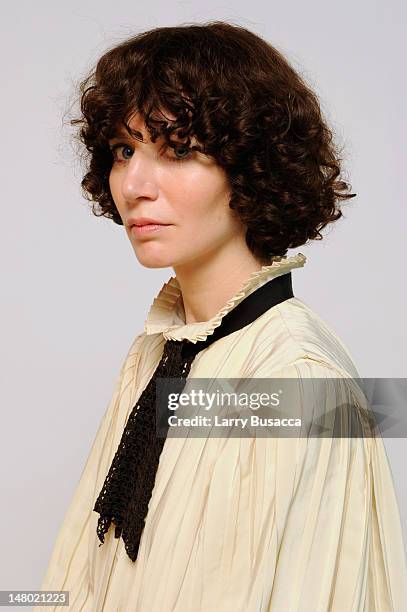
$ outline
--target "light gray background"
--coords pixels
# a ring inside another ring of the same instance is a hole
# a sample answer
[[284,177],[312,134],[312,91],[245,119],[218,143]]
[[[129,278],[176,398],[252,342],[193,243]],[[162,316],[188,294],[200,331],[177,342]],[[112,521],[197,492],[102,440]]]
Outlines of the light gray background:
[[[324,111],[344,148],[345,167],[357,197],[344,207],[345,218],[331,226],[324,240],[288,253],[302,252],[309,257],[303,269],[293,271],[294,293],[317,311],[346,343],[363,377],[406,377],[405,273],[406,263],[405,140],[405,107],[406,7],[400,2],[344,1],[336,5],[314,0],[305,3],[259,2],[151,2],[146,3],[85,1],[65,3],[48,2],[14,2],[3,8],[1,46],[3,94],[1,99],[2,171],[2,345],[1,544],[1,589],[39,589],[59,527],[79,478],[127,350],[136,334],[140,333],[150,304],[163,283],[174,273],[171,268],[150,271],[139,266],[123,228],[93,216],[80,190],[81,169],[62,121],[74,95],[73,86],[107,47],[138,31],[158,26],[216,19],[230,20],[252,29],[282,50],[318,93]],[[407,493],[404,469],[406,454],[404,439],[385,439],[404,524],[406,529]]]

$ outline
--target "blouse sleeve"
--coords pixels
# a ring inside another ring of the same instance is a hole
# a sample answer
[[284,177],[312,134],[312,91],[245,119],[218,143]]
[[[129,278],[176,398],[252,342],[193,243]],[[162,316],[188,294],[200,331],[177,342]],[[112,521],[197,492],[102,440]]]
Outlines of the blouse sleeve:
[[248,610],[282,612],[401,612],[407,610],[407,572],[401,524],[390,467],[380,432],[369,436],[372,413],[354,381],[342,377],[328,365],[305,360],[272,374],[273,378],[301,379],[303,383],[291,387],[293,405],[299,413],[311,417],[310,426],[328,427],[330,435],[306,435],[299,437],[257,438],[255,442],[256,466],[252,474],[252,487],[255,498],[251,520],[252,561],[253,583],[244,606]]
[[[69,591],[69,609],[80,609],[87,598],[89,588],[88,545],[88,530],[93,509],[96,477],[99,461],[108,432],[124,393],[134,379],[134,371],[138,363],[142,338],[144,334],[139,334],[132,343],[120,371],[112,396],[101,421],[92,445],[90,452],[71,501],[59,530],[40,590]],[[51,610],[59,610],[60,606],[53,608],[49,606],[36,606],[33,612],[51,612]]]
[[[299,436],[276,435],[228,438],[220,441],[213,466],[209,468],[209,485],[202,510],[204,518],[199,536],[194,541],[201,553],[194,551],[194,559],[203,558],[202,574],[193,578],[200,586],[193,591],[200,610],[271,612],[404,612],[407,608],[407,573],[401,525],[391,472],[382,439],[368,435],[372,413],[363,402],[363,393],[353,379],[345,378],[330,366],[306,357],[278,371],[262,372],[262,377],[284,379],[283,388],[289,391],[291,411],[308,418],[308,434]],[[196,507],[199,502],[185,484],[191,506]],[[316,435],[316,431],[332,430],[335,435]],[[254,378],[248,382],[250,391],[257,386]],[[184,573],[184,584],[190,577]]]

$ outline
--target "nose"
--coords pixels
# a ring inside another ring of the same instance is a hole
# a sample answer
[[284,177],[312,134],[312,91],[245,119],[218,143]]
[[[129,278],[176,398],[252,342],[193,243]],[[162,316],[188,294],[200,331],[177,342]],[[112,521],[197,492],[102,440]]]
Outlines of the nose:
[[126,170],[123,175],[121,188],[123,197],[127,202],[131,203],[141,198],[156,199],[158,194],[158,187],[156,182],[155,173],[153,166],[153,161],[144,156],[140,153],[135,153],[127,165]]

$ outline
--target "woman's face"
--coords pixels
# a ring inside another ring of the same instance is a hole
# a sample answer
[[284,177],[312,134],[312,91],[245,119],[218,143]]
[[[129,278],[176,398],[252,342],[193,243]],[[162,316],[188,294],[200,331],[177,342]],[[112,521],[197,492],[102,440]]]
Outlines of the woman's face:
[[[225,173],[213,160],[196,151],[190,151],[182,145],[175,149],[160,150],[164,141],[159,139],[153,144],[144,123],[140,121],[139,115],[135,115],[128,125],[141,133],[144,142],[134,139],[123,129],[122,135],[110,140],[108,146],[116,148],[112,151],[114,159],[109,179],[111,193],[138,260],[145,267],[154,268],[198,265],[228,247],[235,240],[244,240],[245,228],[229,207],[230,187]],[[148,217],[165,225],[155,230],[138,229],[132,225],[138,217]],[[198,143],[193,138],[190,146]]]

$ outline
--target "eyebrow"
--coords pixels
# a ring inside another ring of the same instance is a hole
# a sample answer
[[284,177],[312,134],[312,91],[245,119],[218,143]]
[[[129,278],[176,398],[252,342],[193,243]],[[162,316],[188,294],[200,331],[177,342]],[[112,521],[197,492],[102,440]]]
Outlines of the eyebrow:
[[142,141],[143,143],[143,137],[142,133],[136,130],[131,130],[131,135],[124,127],[120,126],[119,128],[113,130],[111,136],[110,134],[109,140],[112,140],[117,138],[126,137],[128,138],[132,136],[136,139]]
[[[132,137],[138,140],[143,143],[144,141],[142,133],[137,130],[131,130],[131,135],[121,124],[117,128],[113,129],[111,134],[108,139],[108,141],[123,138],[128,138]],[[195,135],[191,136],[191,144],[194,146],[198,143]],[[157,140],[161,143],[162,136]],[[199,151],[199,146],[198,149]]]

